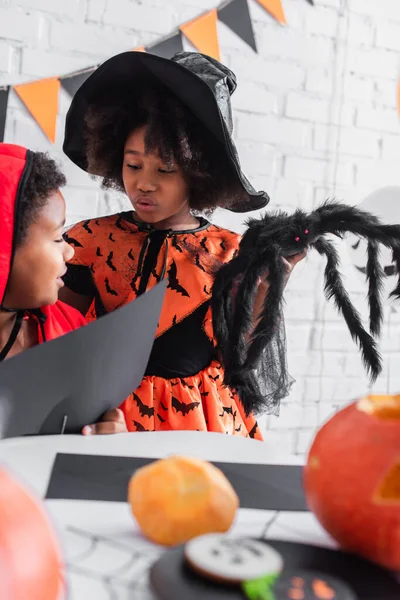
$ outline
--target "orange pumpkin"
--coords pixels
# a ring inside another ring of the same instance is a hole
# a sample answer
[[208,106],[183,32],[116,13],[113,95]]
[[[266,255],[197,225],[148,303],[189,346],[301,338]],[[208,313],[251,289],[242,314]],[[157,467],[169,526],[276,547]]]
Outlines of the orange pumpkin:
[[196,536],[208,533],[227,531],[232,525],[239,503],[238,497],[227,478],[217,467],[203,460],[181,456],[175,456],[156,461],[136,471],[129,482],[128,498],[132,511],[143,534],[155,543],[170,546],[181,544]]
[[0,598],[10,600],[59,600],[63,587],[62,562],[60,550],[52,528],[40,502],[34,497],[4,469],[0,467]]
[[304,488],[309,506],[322,525],[343,548],[359,554],[389,569],[400,570],[400,396],[368,396],[348,406],[333,416],[318,432],[312,445],[304,472]]

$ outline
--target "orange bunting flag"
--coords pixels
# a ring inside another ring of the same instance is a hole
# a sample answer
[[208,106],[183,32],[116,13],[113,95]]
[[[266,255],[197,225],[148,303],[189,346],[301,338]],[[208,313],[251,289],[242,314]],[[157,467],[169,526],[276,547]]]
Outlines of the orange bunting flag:
[[272,17],[282,24],[286,24],[286,19],[282,5],[281,0],[257,0],[258,3],[269,12]]
[[145,46],[140,46],[134,49],[133,50],[133,51],[140,52],[146,52],[146,50]]
[[54,143],[56,136],[56,129],[58,109],[60,82],[59,78],[50,78],[14,86],[12,86],[24,104],[50,141]]
[[180,26],[180,29],[186,37],[200,52],[208,55],[220,61],[220,53],[217,29],[217,10],[214,9]]

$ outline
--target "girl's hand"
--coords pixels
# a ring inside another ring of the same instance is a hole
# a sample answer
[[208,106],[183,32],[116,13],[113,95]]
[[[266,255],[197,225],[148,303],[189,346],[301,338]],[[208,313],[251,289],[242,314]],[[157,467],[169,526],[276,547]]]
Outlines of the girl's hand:
[[282,259],[285,265],[286,269],[286,275],[285,286],[293,270],[297,263],[304,259],[307,253],[307,250],[302,251],[304,252],[299,253],[287,258],[282,257]]
[[[261,312],[262,312],[269,288],[268,273],[260,279],[253,307],[253,325],[250,334],[255,328],[259,321]],[[285,280],[285,287],[296,264],[306,257],[307,251],[305,250],[300,253],[287,258],[281,257],[286,269]]]
[[100,422],[85,426],[82,431],[82,435],[99,435],[121,433],[128,432],[126,425],[124,414],[120,409],[116,408],[106,412],[103,416]]
[[[285,282],[285,287],[293,270],[296,264],[305,258],[308,250],[304,250],[304,251],[300,253],[287,258],[281,257],[286,269]],[[259,279],[259,286],[258,288],[257,297],[262,298],[262,304],[269,289],[268,272],[264,277]]]

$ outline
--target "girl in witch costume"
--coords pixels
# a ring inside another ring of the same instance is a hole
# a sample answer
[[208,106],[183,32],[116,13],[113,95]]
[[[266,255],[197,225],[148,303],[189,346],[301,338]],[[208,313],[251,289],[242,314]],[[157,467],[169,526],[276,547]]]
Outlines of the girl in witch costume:
[[[125,191],[135,210],[77,224],[66,233],[66,240],[75,246],[75,256],[69,262],[60,298],[95,319],[136,298],[165,277],[169,282],[155,341],[142,385],[121,405],[129,431],[143,431],[184,429],[205,430],[262,439],[253,413],[246,414],[237,393],[223,384],[224,376],[213,334],[210,298],[214,277],[221,265],[233,259],[241,236],[211,224],[204,216],[220,206],[238,213],[263,208],[270,201],[266,193],[255,191],[241,171],[237,153],[231,137],[232,127],[230,97],[236,86],[234,74],[214,59],[198,53],[180,53],[170,60],[144,53],[127,52],[111,58],[86,80],[73,99],[67,118],[64,152],[79,166],[91,174],[102,177],[104,187]],[[265,384],[265,408],[275,407],[288,391],[290,380],[285,368],[286,358],[283,325],[259,372]],[[267,292],[269,283],[261,281],[254,304],[254,324]],[[288,275],[301,255],[286,262]]]
[[[7,359],[37,344],[54,339],[86,324],[84,317],[76,310],[58,300],[58,293],[63,284],[62,278],[66,271],[66,262],[73,257],[74,249],[61,237],[65,220],[65,202],[59,188],[65,184],[65,177],[58,169],[55,162],[42,153],[35,153],[20,146],[0,143],[0,361]],[[122,413],[117,409],[104,414],[103,422],[95,424],[94,433],[112,433],[126,430]]]

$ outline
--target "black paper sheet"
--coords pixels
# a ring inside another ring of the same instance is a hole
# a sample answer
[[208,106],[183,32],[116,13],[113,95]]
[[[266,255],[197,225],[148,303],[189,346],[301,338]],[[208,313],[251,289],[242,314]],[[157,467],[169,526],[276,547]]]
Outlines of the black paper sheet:
[[[282,556],[284,563],[284,570],[274,587],[275,600],[299,599],[304,600],[387,600],[400,600],[400,586],[389,572],[368,561],[349,553],[317,547],[310,545],[270,539],[264,541],[276,549]],[[150,572],[150,582],[156,597],[162,600],[175,600],[179,598],[194,600],[244,600],[244,595],[240,588],[214,583],[197,575],[185,564],[183,547],[179,547],[164,553],[153,566]],[[309,585],[296,589],[297,578],[302,579],[308,585],[314,575],[320,582],[326,582],[326,587],[319,585],[316,589],[320,591],[316,594],[310,594]],[[329,588],[334,588],[334,595]]]
[[153,343],[167,284],[165,280],[132,302],[86,326],[61,337],[37,346],[5,361],[0,364],[0,402],[2,418],[1,429],[2,437],[11,437],[29,434],[52,434],[67,433],[79,433],[83,426],[97,421],[105,411],[118,406],[140,383],[144,374]]
[[[66,454],[57,454],[54,464],[46,496],[49,499],[67,499],[127,502],[127,490],[129,480],[134,471],[141,467],[151,463],[155,459],[130,457]],[[308,511],[302,488],[302,466],[291,466],[214,462],[214,464],[224,472],[240,498],[240,507],[245,508],[290,511]],[[132,433],[133,436],[141,433]]]

